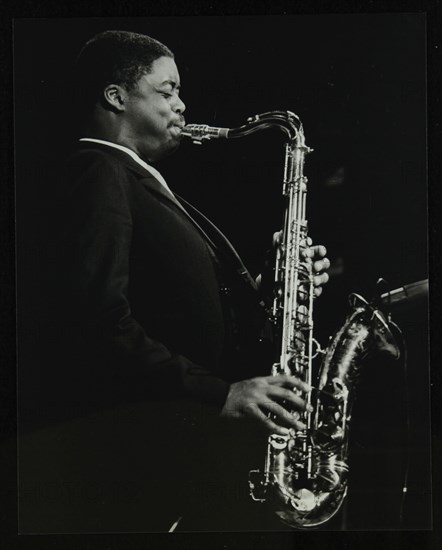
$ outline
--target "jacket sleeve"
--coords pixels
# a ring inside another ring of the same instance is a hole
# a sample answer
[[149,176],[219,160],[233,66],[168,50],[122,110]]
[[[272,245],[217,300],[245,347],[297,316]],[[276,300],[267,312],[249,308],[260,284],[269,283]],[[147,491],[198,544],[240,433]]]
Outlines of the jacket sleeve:
[[139,399],[151,396],[167,399],[180,397],[223,406],[230,384],[183,356],[170,352],[165,345],[150,338],[132,315],[128,294],[129,282],[129,257],[132,237],[133,223],[124,184],[126,174],[120,164],[104,154],[95,153],[89,158],[81,159],[75,163],[71,172],[73,184],[70,188],[64,205],[59,242],[59,254],[63,265],[57,284],[63,295],[62,302],[68,315],[81,333],[80,342],[90,357],[94,357],[101,365],[106,362],[108,366],[107,376],[123,392],[139,393]]

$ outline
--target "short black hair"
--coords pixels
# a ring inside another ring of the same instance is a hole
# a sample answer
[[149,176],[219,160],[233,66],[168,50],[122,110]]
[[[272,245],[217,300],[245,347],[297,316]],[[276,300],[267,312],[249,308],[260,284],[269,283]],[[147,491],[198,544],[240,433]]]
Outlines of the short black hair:
[[108,30],[95,36],[87,42],[80,52],[76,60],[75,75],[78,91],[81,96],[82,103],[92,105],[97,101],[105,87],[111,83],[120,85],[131,91],[143,75],[150,73],[153,62],[157,59],[164,56],[174,58],[172,51],[166,46],[157,40],[146,35],[125,31]]

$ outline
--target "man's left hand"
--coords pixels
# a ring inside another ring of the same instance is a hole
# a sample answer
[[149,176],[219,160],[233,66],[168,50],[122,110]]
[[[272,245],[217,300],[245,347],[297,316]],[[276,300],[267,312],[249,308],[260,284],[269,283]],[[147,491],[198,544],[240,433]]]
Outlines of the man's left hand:
[[312,246],[312,242],[309,237],[307,241],[307,246],[302,253],[305,259],[312,262],[314,277],[314,287],[315,285],[314,293],[317,298],[322,292],[322,286],[328,282],[329,278],[327,271],[330,267],[330,262],[326,255],[327,251],[324,245],[318,245]]
[[[330,261],[326,256],[327,251],[325,245],[312,245],[312,240],[308,237],[306,241],[302,243],[303,246],[302,253],[304,260],[312,263],[314,278],[314,294],[316,298],[321,295],[323,285],[327,283],[329,279],[327,271],[330,267]],[[256,283],[261,290],[263,290],[263,280],[264,278],[265,287],[264,292],[269,291],[269,282],[272,278],[270,270],[270,260],[274,265],[274,259],[268,258],[266,263],[266,267],[264,277],[260,274],[256,279]],[[278,231],[273,234],[273,250],[276,250],[281,243],[282,235],[283,231]]]

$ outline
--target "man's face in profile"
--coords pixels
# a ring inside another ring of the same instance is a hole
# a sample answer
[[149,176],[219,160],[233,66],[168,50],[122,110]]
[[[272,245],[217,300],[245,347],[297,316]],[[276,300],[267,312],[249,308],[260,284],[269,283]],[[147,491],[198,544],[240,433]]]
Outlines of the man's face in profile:
[[127,134],[133,148],[144,159],[154,161],[171,152],[179,146],[181,130],[184,125],[183,113],[185,109],[185,105],[179,97],[180,81],[178,70],[174,61],[171,57],[162,56],[153,62],[151,72],[142,76],[139,80],[135,89],[129,92],[126,101],[125,125],[127,124]]

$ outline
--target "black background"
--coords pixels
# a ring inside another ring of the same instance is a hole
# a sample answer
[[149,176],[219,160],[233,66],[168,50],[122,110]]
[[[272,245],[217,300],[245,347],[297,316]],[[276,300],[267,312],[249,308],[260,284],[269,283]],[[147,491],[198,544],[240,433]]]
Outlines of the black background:
[[[74,19],[20,20],[15,23],[15,49],[17,212],[19,245],[32,256],[40,242],[32,238],[38,225],[39,201],[38,175],[42,167],[60,156],[75,129],[75,96],[69,85],[70,63],[84,42],[99,31],[115,28],[147,33],[165,43],[176,53],[188,121],[231,127],[241,125],[248,116],[274,109],[291,109],[303,120],[307,144],[315,149],[308,158],[310,234],[317,243],[326,243],[332,263],[331,280],[317,306],[318,331],[323,343],[345,317],[347,293],[357,291],[371,299],[377,278],[383,276],[392,288],[427,277],[426,107],[425,18],[418,14],[321,15],[232,17],[173,17],[125,19]],[[369,366],[372,370],[364,374],[355,412],[352,488],[344,529],[430,529],[430,495],[428,371],[426,312],[412,309],[396,318],[405,333],[409,349],[408,382],[404,383],[403,366],[384,361]],[[235,142],[215,142],[198,148],[186,142],[177,153],[157,165],[172,188],[206,212],[229,236],[253,272],[257,272],[273,231],[279,228],[281,214],[282,136],[272,129]],[[409,495],[404,504],[403,523],[399,521],[400,495],[407,454],[410,461]],[[408,411],[411,422],[409,437],[404,427]]]

